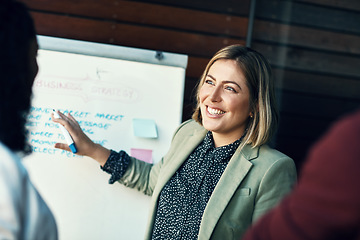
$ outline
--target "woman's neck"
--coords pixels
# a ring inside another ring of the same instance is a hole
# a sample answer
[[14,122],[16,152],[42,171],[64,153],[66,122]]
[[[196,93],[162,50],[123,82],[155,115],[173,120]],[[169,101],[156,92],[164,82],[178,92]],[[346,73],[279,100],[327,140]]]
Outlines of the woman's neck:
[[231,134],[223,134],[212,132],[213,136],[213,137],[215,148],[225,146],[230,144],[241,138],[244,132],[243,130],[240,134],[240,132],[236,132]]

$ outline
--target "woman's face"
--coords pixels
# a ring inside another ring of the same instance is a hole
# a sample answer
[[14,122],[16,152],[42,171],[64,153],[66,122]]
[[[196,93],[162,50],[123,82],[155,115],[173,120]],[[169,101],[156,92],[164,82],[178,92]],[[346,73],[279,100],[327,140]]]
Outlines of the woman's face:
[[214,139],[220,136],[229,140],[228,144],[235,141],[241,137],[245,130],[250,113],[250,96],[245,77],[243,73],[234,60],[229,60],[221,59],[214,62],[212,66],[211,66],[199,93],[200,107],[203,126],[208,130],[213,132]]

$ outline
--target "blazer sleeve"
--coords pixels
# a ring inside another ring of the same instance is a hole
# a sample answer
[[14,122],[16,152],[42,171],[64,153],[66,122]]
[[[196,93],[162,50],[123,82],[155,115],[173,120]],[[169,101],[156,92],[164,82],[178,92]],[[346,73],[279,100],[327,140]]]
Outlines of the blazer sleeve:
[[163,165],[170,159],[173,153],[172,149],[177,149],[176,144],[176,139],[181,138],[184,132],[188,131],[183,129],[187,126],[191,125],[192,120],[188,120],[180,125],[176,130],[173,136],[172,141],[170,148],[168,152],[158,163],[154,164],[147,163],[143,161],[137,159],[133,157],[130,157],[129,165],[124,175],[118,182],[128,187],[136,189],[141,192],[147,195],[151,196],[157,183],[157,181]]

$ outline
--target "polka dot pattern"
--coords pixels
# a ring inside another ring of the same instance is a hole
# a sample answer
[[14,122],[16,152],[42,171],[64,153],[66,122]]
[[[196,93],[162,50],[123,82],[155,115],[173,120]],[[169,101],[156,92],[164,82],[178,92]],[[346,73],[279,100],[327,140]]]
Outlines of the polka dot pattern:
[[240,140],[226,146],[215,148],[211,132],[208,132],[203,141],[193,152],[165,186],[161,192],[159,199],[156,217],[152,237],[153,240],[168,239],[197,239],[200,224],[203,213],[214,189],[226,167],[230,159],[240,144]]
[[[241,143],[241,139],[222,147],[215,148],[212,133],[208,132],[204,139],[172,177],[162,190],[158,202],[158,206],[152,236],[152,240],[179,239],[184,239],[188,240],[197,238],[203,213],[214,189],[225,169],[229,160]],[[102,169],[111,175],[109,182],[112,184],[121,178],[125,172],[129,164],[129,157],[127,153],[123,151],[117,152],[111,150],[110,156]]]
[[121,151],[118,153],[112,150],[111,151],[110,155],[103,167],[101,167],[102,170],[110,174],[111,174],[111,176],[108,183],[112,184],[120,179],[124,174],[129,164],[129,158],[128,154],[124,151]]

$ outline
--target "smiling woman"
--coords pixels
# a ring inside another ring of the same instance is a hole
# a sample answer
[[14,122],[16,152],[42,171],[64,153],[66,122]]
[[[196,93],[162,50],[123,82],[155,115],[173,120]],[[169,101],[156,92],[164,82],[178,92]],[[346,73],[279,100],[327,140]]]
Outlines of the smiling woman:
[[[241,97],[248,98],[248,103],[246,107],[232,103],[238,107],[237,111],[242,112],[245,116],[240,119],[232,120],[242,122],[242,126],[246,126],[247,131],[243,128],[236,132],[235,137],[241,133],[245,133],[244,140],[241,145],[251,144],[254,147],[266,144],[276,130],[278,122],[278,112],[275,99],[274,85],[271,68],[267,60],[259,53],[251,49],[237,45],[233,45],[224,48],[217,52],[209,62],[202,76],[198,85],[197,96],[198,104],[192,118],[201,124],[204,124],[203,119],[206,115],[206,111],[202,108],[201,94],[203,88],[207,89],[204,85],[217,83],[214,74],[219,74],[218,81],[230,90],[229,87],[233,89],[234,95],[224,94],[225,101],[230,102],[236,101],[236,99],[240,101]],[[223,98],[218,106],[224,105]],[[225,100],[230,98],[225,96],[233,96],[232,100]]]
[[[52,120],[65,126],[72,136],[78,149],[78,154],[91,157],[98,162],[103,170],[111,174],[110,183],[118,182],[152,196],[151,210],[145,239],[240,239],[248,227],[257,219],[273,207],[291,190],[296,178],[296,169],[292,159],[266,145],[275,129],[278,117],[274,101],[274,89],[269,64],[262,55],[248,48],[238,45],[233,45],[220,50],[209,62],[199,82],[197,94],[198,103],[192,120],[186,121],[176,130],[168,153],[154,165],[129,156],[125,151],[116,152],[105,148],[89,139],[84,133],[74,117],[60,113],[62,118]],[[69,151],[68,145],[57,143],[55,147]]]

